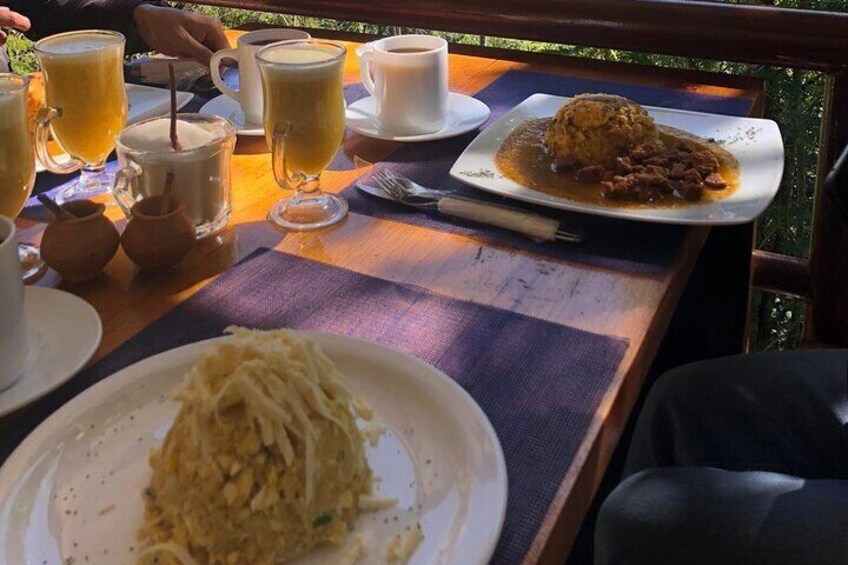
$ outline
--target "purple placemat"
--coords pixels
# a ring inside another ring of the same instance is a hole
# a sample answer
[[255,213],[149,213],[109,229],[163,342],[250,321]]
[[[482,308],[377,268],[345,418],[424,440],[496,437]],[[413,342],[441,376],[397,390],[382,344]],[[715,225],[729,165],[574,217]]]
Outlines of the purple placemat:
[[621,339],[593,334],[504,310],[449,298],[415,286],[403,285],[281,253],[260,249],[56,392],[24,412],[3,420],[0,453],[4,459],[35,425],[72,396],[118,370],[151,355],[189,343],[217,336],[230,324],[264,328],[289,327],[343,334],[371,340],[411,353],[438,367],[462,385],[487,414],[498,434],[507,461],[509,494],[505,525],[492,563],[513,564],[522,561],[573,459],[600,402],[628,347]]
[[[661,276],[676,254],[685,233],[685,227],[616,220],[583,214],[561,212],[501,198],[467,186],[449,176],[449,170],[462,152],[479,132],[475,131],[452,139],[432,142],[406,144],[380,160],[394,170],[426,186],[454,191],[464,195],[496,202],[507,202],[511,205],[560,219],[567,226],[584,230],[587,236],[586,241],[579,245],[559,243],[536,243],[524,236],[499,229],[409,208],[364,194],[352,184],[342,192],[353,212],[468,236],[557,258],[606,269],[650,276]],[[743,99],[720,97],[671,89],[654,88],[637,85],[577,79],[558,75],[510,70],[474,96],[490,107],[492,113],[484,128],[531,95],[539,92],[562,96],[569,96],[586,92],[603,92],[625,96],[641,104],[715,113],[745,116],[750,112],[751,101]],[[368,94],[360,84],[347,87],[346,97],[350,104]],[[341,152],[331,167],[335,170],[352,169],[351,156]]]

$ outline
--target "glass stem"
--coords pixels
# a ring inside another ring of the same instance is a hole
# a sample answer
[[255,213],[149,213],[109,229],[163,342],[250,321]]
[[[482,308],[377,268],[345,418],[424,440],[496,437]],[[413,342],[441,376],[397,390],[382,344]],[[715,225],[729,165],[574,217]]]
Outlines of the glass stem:
[[56,196],[56,201],[60,204],[78,198],[87,198],[111,191],[111,183],[107,174],[105,162],[92,165],[86,165],[82,168],[78,179],[63,190]]
[[34,245],[26,243],[20,243],[18,246],[18,255],[22,270],[23,278],[25,282],[30,282],[35,280],[38,276],[42,274],[45,268],[45,263],[40,255],[39,248]]
[[305,177],[303,180],[296,188],[296,198],[299,200],[307,200],[319,197],[323,194],[320,187],[320,176],[317,175]]
[[79,183],[82,187],[86,187],[99,185],[101,182],[100,176],[104,174],[106,168],[105,163],[94,165],[86,165],[81,169]]

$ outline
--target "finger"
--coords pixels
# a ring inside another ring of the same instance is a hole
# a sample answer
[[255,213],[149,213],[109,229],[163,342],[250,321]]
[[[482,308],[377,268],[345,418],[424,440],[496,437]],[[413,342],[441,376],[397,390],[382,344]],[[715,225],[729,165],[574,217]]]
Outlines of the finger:
[[26,31],[30,29],[30,20],[26,17],[3,6],[0,10],[0,25],[13,28],[22,31]]
[[0,29],[0,46],[1,48],[4,44],[5,46],[7,36],[5,32],[2,31],[2,29]]
[[217,51],[223,49],[227,49],[230,47],[230,43],[226,36],[224,29],[220,22],[213,19],[210,32],[204,43],[207,47],[214,51]]
[[186,34],[182,39],[181,51],[199,63],[208,66],[212,56],[212,51],[202,44],[189,34]]

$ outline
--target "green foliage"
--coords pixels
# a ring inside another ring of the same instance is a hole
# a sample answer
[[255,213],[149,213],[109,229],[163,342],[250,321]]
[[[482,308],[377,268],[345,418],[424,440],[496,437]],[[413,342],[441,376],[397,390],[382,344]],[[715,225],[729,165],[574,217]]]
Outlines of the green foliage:
[[25,74],[35,71],[38,67],[35,55],[32,51],[32,43],[20,34],[14,31],[9,34],[7,43],[6,45],[11,62],[12,71],[19,74]]

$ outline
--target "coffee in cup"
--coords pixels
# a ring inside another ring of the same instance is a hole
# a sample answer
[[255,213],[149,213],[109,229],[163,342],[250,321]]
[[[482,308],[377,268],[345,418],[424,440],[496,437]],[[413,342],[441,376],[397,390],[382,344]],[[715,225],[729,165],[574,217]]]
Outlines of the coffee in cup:
[[[262,47],[271,43],[282,41],[310,38],[310,34],[299,30],[291,29],[266,29],[251,32],[241,35],[237,40],[237,48],[221,50],[214,54],[210,63],[212,80],[215,85],[222,93],[239,102],[247,123],[262,125],[263,113],[262,83],[255,57],[256,52]],[[225,84],[220,74],[220,64],[225,59],[232,59],[238,61],[239,73],[239,90],[234,90]]]
[[445,39],[427,35],[403,35],[385,38],[357,48],[363,85],[375,98],[376,118],[380,126],[384,131],[405,135],[425,134],[439,131],[443,126],[448,114],[448,47]]

